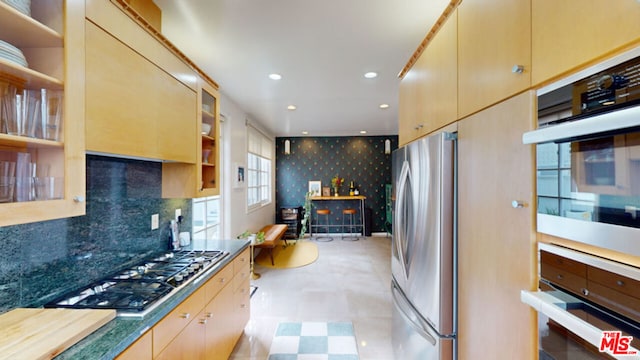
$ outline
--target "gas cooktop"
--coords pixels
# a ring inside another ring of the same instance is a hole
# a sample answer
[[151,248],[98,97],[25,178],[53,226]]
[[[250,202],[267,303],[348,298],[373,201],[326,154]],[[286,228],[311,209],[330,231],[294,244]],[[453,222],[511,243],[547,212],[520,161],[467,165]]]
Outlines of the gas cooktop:
[[133,316],[142,317],[156,307],[173,292],[181,288],[192,281],[230,254],[222,251],[177,251],[164,254],[150,259],[130,268],[124,269],[101,280],[93,283],[78,290],[70,292],[44,306],[48,308],[67,308],[80,309],[84,308],[99,309],[116,309],[119,316]]

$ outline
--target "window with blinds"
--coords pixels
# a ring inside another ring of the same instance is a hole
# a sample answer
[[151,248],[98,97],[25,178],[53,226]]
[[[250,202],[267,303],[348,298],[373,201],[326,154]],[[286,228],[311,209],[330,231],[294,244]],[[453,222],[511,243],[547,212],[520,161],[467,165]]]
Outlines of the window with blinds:
[[272,141],[252,126],[248,125],[247,130],[248,148],[246,181],[247,185],[247,205],[248,209],[254,209],[271,203],[271,194],[272,190],[271,179],[272,155]]

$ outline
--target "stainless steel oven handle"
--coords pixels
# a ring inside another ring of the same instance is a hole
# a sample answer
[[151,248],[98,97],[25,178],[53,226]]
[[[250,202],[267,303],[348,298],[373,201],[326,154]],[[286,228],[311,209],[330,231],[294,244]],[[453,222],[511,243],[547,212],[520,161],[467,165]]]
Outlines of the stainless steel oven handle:
[[415,331],[428,341],[435,347],[437,340],[426,331],[425,328],[428,327],[428,324],[417,324],[415,320],[420,321],[419,316],[414,319],[408,315],[408,311],[412,311],[406,309],[411,309],[411,305],[408,304],[404,298],[403,295],[399,294],[399,290],[393,281],[391,287],[392,292],[392,296],[394,301],[394,305],[398,311],[403,317],[411,326]]
[[576,138],[582,136],[621,130],[640,126],[640,106],[636,106],[619,110],[597,115],[584,119],[546,127],[524,133],[522,139],[524,144],[533,144],[551,142],[566,139]]

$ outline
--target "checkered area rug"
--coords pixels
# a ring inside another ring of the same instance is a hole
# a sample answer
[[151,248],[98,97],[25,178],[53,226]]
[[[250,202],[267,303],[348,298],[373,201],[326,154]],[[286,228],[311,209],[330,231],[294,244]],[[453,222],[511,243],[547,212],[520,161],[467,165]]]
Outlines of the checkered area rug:
[[285,322],[279,324],[271,345],[268,360],[359,360],[352,322]]

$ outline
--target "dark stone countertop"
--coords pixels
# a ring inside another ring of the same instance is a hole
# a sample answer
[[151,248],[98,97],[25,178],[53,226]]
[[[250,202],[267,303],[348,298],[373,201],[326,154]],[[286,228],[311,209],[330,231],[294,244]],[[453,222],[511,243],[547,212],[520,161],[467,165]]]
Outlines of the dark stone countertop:
[[235,240],[208,240],[207,245],[207,250],[218,250],[229,251],[230,255],[217,264],[212,270],[202,275],[204,277],[196,283],[190,283],[174,294],[151,312],[142,318],[117,317],[77,343],[55,358],[57,360],[73,359],[80,360],[112,359],[123,351],[143,334],[157,323],[209,279],[249,246],[249,241]]

